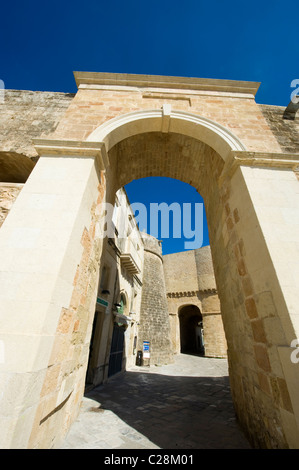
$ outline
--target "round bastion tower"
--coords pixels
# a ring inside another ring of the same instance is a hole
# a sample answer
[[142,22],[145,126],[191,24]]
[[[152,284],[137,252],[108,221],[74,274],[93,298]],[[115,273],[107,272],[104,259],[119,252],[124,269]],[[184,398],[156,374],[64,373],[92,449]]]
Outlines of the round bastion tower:
[[171,344],[169,315],[168,311],[165,282],[164,277],[161,242],[154,237],[143,232],[142,236],[144,244],[144,256],[143,283],[141,304],[138,349],[143,351],[144,342],[149,342],[150,359],[144,358],[144,364],[165,364],[173,362],[173,354]]

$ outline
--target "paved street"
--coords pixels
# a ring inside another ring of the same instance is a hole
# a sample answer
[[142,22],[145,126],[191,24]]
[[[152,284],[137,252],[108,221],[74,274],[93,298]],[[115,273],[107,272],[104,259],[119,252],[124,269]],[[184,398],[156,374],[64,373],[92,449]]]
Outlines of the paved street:
[[87,393],[83,400],[81,413],[71,429],[62,447],[64,449],[251,449],[236,422],[230,394],[227,366],[227,361],[223,359],[213,359],[180,354],[175,359],[175,363],[167,366],[135,367],[124,373],[113,377],[106,383]]

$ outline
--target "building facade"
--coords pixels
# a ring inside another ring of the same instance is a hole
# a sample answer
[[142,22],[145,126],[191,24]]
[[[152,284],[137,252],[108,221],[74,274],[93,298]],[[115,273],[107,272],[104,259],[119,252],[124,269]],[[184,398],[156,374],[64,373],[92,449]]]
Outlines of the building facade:
[[138,328],[140,317],[140,311],[143,271],[143,241],[140,234],[124,190],[120,189],[117,193],[112,218],[112,231],[104,238],[104,243],[95,314],[90,345],[90,350],[86,381],[91,386],[98,385],[113,375],[133,365],[136,355]]
[[197,354],[210,357],[227,357],[227,347],[221,314],[221,308],[216,286],[211,255],[210,247],[206,246],[199,249],[163,256],[166,288],[171,328],[172,347],[176,353],[183,352]]

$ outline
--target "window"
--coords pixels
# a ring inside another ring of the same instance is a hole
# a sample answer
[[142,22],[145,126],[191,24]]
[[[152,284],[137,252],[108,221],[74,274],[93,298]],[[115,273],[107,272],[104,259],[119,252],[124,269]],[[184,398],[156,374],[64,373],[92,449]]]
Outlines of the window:
[[102,270],[102,272],[100,282],[100,292],[104,290],[108,290],[109,286],[110,268],[105,265]]
[[126,303],[126,299],[124,294],[121,294],[121,296],[118,308],[118,313],[120,314],[124,314],[125,312]]

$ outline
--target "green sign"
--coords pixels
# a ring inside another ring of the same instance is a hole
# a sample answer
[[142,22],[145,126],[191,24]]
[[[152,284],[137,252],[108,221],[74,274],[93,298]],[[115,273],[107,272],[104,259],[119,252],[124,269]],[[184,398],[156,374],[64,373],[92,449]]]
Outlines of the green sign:
[[106,300],[102,299],[99,297],[97,297],[97,303],[102,305],[106,307],[108,306],[108,302]]

